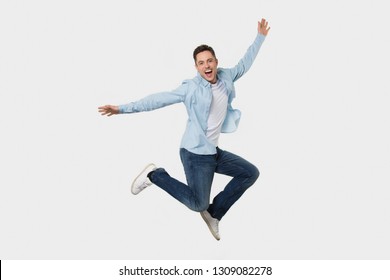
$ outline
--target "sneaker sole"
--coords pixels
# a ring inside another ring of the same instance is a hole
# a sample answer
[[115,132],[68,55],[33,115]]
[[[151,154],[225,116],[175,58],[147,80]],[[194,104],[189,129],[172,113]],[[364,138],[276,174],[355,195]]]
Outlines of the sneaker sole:
[[209,223],[207,219],[202,212],[200,212],[201,216],[207,225],[214,238],[219,241],[220,239],[220,237],[216,235],[216,234],[212,229],[212,228]]
[[135,192],[134,190],[134,186],[135,182],[141,177],[141,175],[150,167],[155,165],[152,163],[150,164],[148,164],[139,174],[133,181],[131,188],[131,190],[132,194],[136,195],[140,193],[141,192]]

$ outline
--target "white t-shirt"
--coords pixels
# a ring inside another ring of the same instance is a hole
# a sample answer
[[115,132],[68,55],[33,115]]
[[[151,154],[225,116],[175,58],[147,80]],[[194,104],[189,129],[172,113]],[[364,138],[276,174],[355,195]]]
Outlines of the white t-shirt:
[[218,146],[218,141],[220,134],[223,122],[225,118],[227,110],[227,106],[228,100],[227,91],[223,83],[219,79],[216,83],[211,85],[212,87],[212,94],[213,94],[210,111],[208,119],[208,124],[207,131],[206,135],[209,140],[217,146]]

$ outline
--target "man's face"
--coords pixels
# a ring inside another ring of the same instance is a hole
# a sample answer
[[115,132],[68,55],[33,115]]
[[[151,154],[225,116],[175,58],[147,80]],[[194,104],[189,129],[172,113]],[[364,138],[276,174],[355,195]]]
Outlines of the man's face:
[[202,77],[209,82],[213,84],[217,82],[217,72],[218,60],[214,57],[210,51],[205,51],[198,53],[196,56],[196,64],[195,66],[197,70]]

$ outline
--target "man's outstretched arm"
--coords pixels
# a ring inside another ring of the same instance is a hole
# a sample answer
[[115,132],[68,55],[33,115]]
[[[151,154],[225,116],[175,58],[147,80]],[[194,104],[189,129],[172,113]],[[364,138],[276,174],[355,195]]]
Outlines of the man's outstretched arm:
[[166,92],[162,92],[149,95],[137,101],[126,104],[118,105],[106,105],[98,107],[98,110],[101,115],[112,116],[112,115],[128,113],[134,113],[154,110],[170,105],[184,101],[188,86],[188,84],[185,80],[178,88],[172,91]]
[[239,62],[236,66],[230,69],[233,80],[234,81],[238,80],[241,77],[247,72],[252,65],[258,53],[263,42],[268,34],[270,27],[268,26],[268,22],[263,18],[262,20],[258,22],[257,32],[258,31],[255,41],[252,44],[248,49],[244,56]]

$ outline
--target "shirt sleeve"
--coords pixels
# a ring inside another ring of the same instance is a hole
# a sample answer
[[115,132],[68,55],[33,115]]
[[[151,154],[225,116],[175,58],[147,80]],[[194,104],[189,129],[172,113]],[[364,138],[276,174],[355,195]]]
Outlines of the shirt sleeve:
[[243,76],[249,69],[252,65],[259,51],[261,46],[265,39],[265,36],[259,33],[258,33],[255,40],[252,44],[248,49],[243,58],[240,60],[236,66],[230,69],[231,75],[233,79],[233,83],[234,82]]
[[154,110],[170,105],[182,102],[184,101],[188,86],[187,82],[183,82],[181,86],[176,89],[172,91],[156,93],[145,97],[137,101],[128,103],[128,104],[119,105],[119,113],[123,114],[124,113],[134,113]]

